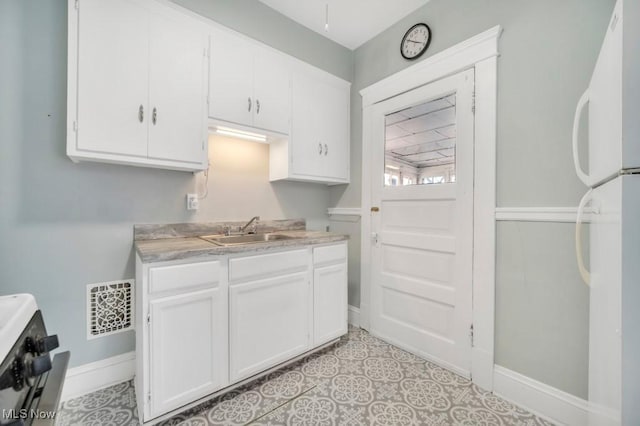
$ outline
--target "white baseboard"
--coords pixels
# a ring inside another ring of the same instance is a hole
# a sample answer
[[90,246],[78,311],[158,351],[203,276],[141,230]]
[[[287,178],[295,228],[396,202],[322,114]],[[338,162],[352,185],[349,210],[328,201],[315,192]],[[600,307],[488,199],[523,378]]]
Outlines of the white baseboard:
[[360,327],[360,309],[349,304],[348,309],[348,323],[356,327]]
[[573,426],[582,426],[588,424],[589,410],[589,405],[587,401],[503,367],[494,365],[493,393],[539,416],[557,424]]
[[135,352],[132,351],[127,353],[76,367],[70,368],[67,372],[61,398],[64,401],[116,384],[132,379],[135,373]]

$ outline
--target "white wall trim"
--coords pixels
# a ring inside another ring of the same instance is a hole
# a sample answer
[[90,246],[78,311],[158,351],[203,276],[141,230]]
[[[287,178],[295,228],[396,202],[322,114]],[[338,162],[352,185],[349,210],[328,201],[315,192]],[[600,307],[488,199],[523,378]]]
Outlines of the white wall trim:
[[67,372],[61,398],[62,402],[63,401],[90,393],[100,389],[132,379],[135,373],[135,352],[131,351],[126,353],[69,369]]
[[347,208],[334,207],[336,208],[328,208],[328,214],[331,215],[348,215],[361,216],[363,210],[359,207]]
[[[575,223],[577,216],[577,207],[499,207],[495,209],[495,216],[497,221],[515,221],[544,222]],[[590,209],[585,209],[585,213],[583,222],[590,222]]]
[[582,426],[588,424],[589,412],[589,402],[553,387],[537,381],[521,374],[495,364],[494,371],[494,394],[519,406],[541,417],[558,424]]
[[[493,390],[495,285],[495,241],[497,101],[497,75],[498,41],[502,31],[500,25],[490,29],[367,87],[360,92],[363,98],[362,175],[362,236],[372,233],[372,218],[369,212],[372,200],[371,165],[373,153],[369,142],[372,138],[372,112],[374,104],[470,68],[475,68],[475,94],[476,104],[474,141],[475,147],[474,172],[473,316],[474,338],[471,373],[475,384],[487,390]],[[363,329],[370,329],[371,239],[362,237],[361,242],[361,285],[360,322]]]
[[348,323],[356,327],[360,327],[360,309],[354,306],[350,305],[348,305]]

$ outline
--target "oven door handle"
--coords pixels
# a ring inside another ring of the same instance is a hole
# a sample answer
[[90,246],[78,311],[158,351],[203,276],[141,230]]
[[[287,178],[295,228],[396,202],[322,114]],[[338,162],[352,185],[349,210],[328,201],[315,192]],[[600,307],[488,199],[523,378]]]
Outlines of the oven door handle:
[[[57,412],[59,404],[70,357],[70,351],[55,354],[52,364],[52,368],[49,372],[37,406],[37,410],[42,413],[50,413]],[[31,426],[51,426],[55,425],[57,415],[46,415],[39,418],[34,418]]]

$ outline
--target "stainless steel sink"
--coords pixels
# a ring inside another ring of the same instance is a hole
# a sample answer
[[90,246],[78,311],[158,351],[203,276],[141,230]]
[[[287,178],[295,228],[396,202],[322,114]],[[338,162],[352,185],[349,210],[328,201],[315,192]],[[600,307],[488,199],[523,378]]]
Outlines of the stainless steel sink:
[[235,245],[257,243],[276,241],[283,240],[295,239],[295,237],[279,234],[272,234],[266,233],[264,234],[230,235],[232,236],[217,235],[201,236],[200,238],[212,243],[225,246],[230,245]]

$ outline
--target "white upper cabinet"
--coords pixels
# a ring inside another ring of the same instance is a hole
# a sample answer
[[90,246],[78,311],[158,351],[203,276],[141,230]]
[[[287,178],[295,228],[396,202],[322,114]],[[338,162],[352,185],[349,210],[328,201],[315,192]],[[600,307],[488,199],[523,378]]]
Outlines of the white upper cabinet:
[[209,118],[283,134],[289,134],[290,106],[290,72],[288,62],[285,57],[247,40],[226,30],[220,29],[212,32],[210,39],[211,52],[209,74]]
[[196,164],[202,163],[207,137],[206,108],[203,98],[206,94],[207,65],[206,52],[207,36],[186,30],[183,25],[159,14],[150,20],[150,33],[149,104],[150,112],[148,121],[149,133],[148,157]]
[[[69,143],[78,150],[100,153],[108,153],[147,157],[147,129],[146,122],[139,120],[139,111],[144,115],[148,107],[148,72],[149,52],[148,43],[149,15],[147,10],[128,0],[101,1],[90,0],[80,2],[82,25],[76,27],[78,52],[77,63],[70,63],[69,71],[77,70],[77,81],[69,81],[70,85],[77,85],[77,108],[68,119],[77,121],[77,134],[69,134]],[[77,23],[77,18],[72,1],[69,6]],[[69,54],[74,53],[70,47]]]
[[206,81],[207,53],[206,32],[198,33],[180,13],[155,2],[124,0],[69,0],[68,119],[67,153],[74,161],[84,160],[193,171],[206,169],[207,165]]
[[292,114],[291,133],[289,139],[271,142],[270,180],[295,180],[336,184],[349,183],[349,152],[350,124],[349,120],[350,96],[350,83],[312,67],[300,65],[293,71],[292,84]]

